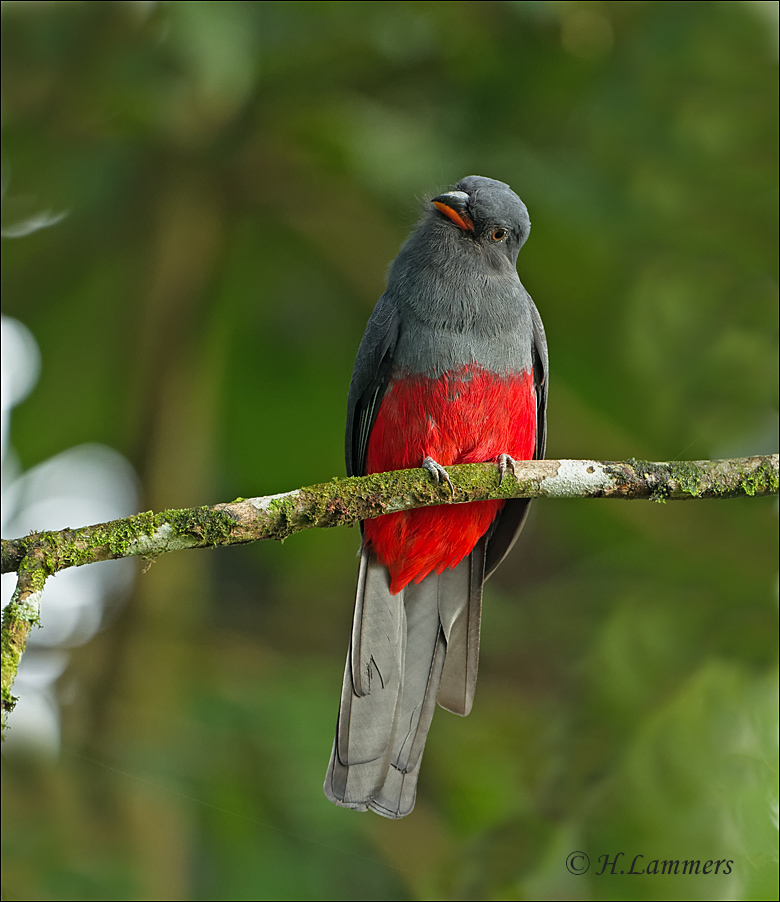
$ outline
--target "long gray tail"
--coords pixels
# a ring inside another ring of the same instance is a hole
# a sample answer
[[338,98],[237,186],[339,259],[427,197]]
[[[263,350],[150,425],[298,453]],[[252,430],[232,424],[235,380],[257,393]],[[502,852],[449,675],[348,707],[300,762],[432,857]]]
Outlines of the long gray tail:
[[345,672],[336,735],[324,786],[325,795],[336,804],[358,810],[371,809],[387,818],[401,818],[414,808],[418,771],[436,703],[464,717],[471,710],[477,674],[482,586],[485,566],[485,541],[484,537],[457,568],[430,575],[418,585],[410,585],[395,596],[390,594],[388,571],[365,546],[362,551],[352,632]]

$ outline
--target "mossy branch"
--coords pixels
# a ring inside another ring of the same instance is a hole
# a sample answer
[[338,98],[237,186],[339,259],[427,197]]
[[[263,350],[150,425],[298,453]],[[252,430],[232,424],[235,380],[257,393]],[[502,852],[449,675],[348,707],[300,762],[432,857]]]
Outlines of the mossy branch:
[[661,501],[700,498],[727,498],[778,494],[778,454],[716,461],[652,463],[634,460],[615,462],[579,460],[555,460],[518,462],[515,475],[508,473],[500,486],[495,464],[461,465],[447,468],[454,487],[454,497],[447,486],[434,484],[425,470],[417,469],[341,479],[281,494],[183,510],[170,510],[155,514],[150,512],[79,529],[35,533],[22,538],[2,541],[2,572],[18,572],[17,590],[2,619],[2,705],[4,714],[14,706],[10,690],[29,631],[38,618],[38,606],[45,579],[58,571],[99,561],[136,556],[148,558],[186,548],[240,544],[265,539],[283,540],[292,534],[313,527],[332,527],[418,507],[494,499],[551,497],[558,498],[607,497]]
[[521,461],[500,485],[495,464],[472,464],[447,467],[455,490],[454,497],[446,485],[436,485],[422,468],[340,479],[279,494],[189,509],[143,513],[106,523],[74,529],[35,533],[21,538],[2,541],[2,573],[19,572],[24,561],[32,562],[46,576],[74,566],[134,556],[153,558],[164,553],[187,548],[240,544],[265,539],[283,540],[294,533],[313,527],[335,527],[386,514],[420,507],[485,500],[546,497],[563,498],[605,497],[661,501],[700,498],[727,498],[778,494],[778,454],[714,461],[656,463],[633,460],[618,462],[579,460]]
[[17,585],[11,600],[4,610],[2,620],[2,672],[1,681],[2,703],[2,728],[4,737],[6,713],[13,709],[16,700],[10,692],[17,673],[20,660],[25,649],[28,636],[33,626],[39,624],[40,600],[46,577],[43,571],[34,558],[24,558],[18,569]]

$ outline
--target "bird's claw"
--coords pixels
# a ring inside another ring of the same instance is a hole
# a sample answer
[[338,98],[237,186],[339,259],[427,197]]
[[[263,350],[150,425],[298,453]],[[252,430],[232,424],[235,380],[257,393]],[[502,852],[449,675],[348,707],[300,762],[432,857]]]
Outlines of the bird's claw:
[[502,484],[504,477],[508,471],[511,471],[512,475],[516,476],[515,461],[510,455],[504,453],[498,456],[497,462],[499,473],[499,486]]
[[454,498],[455,490],[449,475],[442,465],[429,456],[426,456],[422,463],[422,468],[426,470],[438,485],[443,481],[449,486],[452,495]]

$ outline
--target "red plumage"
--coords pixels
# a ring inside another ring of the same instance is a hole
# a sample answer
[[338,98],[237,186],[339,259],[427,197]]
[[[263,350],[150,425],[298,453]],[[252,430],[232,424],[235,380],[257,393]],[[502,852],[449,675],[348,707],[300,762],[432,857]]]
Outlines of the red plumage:
[[[394,379],[388,386],[369,440],[366,461],[366,473],[418,467],[428,455],[443,466],[496,460],[503,453],[521,461],[535,456],[537,412],[532,373],[498,375],[473,365],[434,379],[418,375]],[[397,594],[409,583],[418,583],[432,572],[456,567],[486,532],[505,502],[487,501],[390,514],[364,522],[365,537],[391,574],[390,593]]]

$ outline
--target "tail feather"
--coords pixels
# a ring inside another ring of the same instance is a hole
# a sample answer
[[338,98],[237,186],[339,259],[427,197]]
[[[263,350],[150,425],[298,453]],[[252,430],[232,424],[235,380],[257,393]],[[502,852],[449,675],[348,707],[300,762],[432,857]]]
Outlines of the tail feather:
[[[394,733],[398,700],[402,689],[406,626],[403,593],[393,597],[389,591],[389,576],[385,568],[380,566],[373,555],[364,550],[361,560],[350,648],[346,664],[336,738],[326,789],[331,800],[353,807],[365,807],[361,801],[377,793],[390,763],[392,747],[388,745],[387,736]],[[332,786],[333,797],[328,791],[328,783]]]
[[482,591],[485,568],[485,540],[482,539],[456,569],[444,571],[439,578],[439,613],[447,644],[446,660],[437,697],[438,705],[454,713],[465,716],[470,712],[474,696],[478,667]]
[[336,737],[324,787],[326,796],[338,805],[359,810],[371,809],[388,818],[400,818],[412,811],[423,750],[437,701],[457,713],[468,714],[473,698],[478,656],[482,576],[484,572],[484,539],[457,568],[431,575],[417,585],[409,585],[394,597],[389,590],[389,574],[367,547],[362,551],[352,635],[345,671]]
[[390,578],[386,568],[380,565],[373,554],[364,549],[361,554],[356,601],[352,628],[350,657],[353,688],[356,695],[362,697],[371,694],[372,686],[378,680],[381,688],[389,688],[400,683],[402,669],[403,637],[406,629],[403,593],[394,596],[390,594]]
[[435,702],[444,662],[446,647],[438,615],[437,598],[438,577],[434,573],[421,583],[404,588],[407,622],[404,679],[398,710],[398,718],[394,743],[397,753],[393,757],[393,766],[404,773],[414,770],[422,753],[435,707]]

